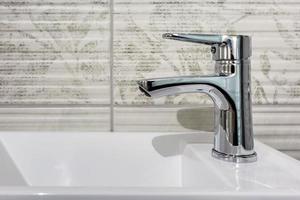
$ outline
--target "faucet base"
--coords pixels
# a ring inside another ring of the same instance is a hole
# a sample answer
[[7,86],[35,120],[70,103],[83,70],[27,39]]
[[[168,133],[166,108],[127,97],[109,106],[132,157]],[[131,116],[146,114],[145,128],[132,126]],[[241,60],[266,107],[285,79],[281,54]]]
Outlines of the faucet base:
[[241,163],[246,163],[253,162],[257,161],[257,155],[255,151],[253,154],[247,155],[231,155],[219,152],[214,149],[212,149],[212,156],[215,158],[226,161],[230,162]]

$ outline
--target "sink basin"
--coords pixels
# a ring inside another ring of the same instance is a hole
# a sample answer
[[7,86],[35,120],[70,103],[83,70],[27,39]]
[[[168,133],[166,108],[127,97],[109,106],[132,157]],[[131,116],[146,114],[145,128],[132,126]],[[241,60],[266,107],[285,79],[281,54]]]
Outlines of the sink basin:
[[74,200],[124,199],[128,200],[141,199],[187,200],[198,199],[221,200],[244,199],[300,199],[300,162],[257,141],[255,143],[255,149],[258,154],[258,161],[253,163],[246,163],[236,164],[215,159],[211,155],[211,151],[214,134],[205,132],[195,133],[102,133],[73,133],[51,132],[44,133],[22,132],[1,132],[0,137],[0,200],[32,199],[63,200]]

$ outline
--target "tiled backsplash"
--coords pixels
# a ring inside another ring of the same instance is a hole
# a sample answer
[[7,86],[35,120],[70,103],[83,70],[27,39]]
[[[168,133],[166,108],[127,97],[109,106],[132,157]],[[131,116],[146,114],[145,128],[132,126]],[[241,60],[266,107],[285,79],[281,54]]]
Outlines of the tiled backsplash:
[[157,0],[3,0],[0,3],[0,105],[0,130],[67,131],[195,131],[202,130],[211,131],[213,127],[212,101],[204,94],[188,94],[156,99],[147,98],[139,92],[136,83],[137,79],[153,77],[209,74],[214,70],[209,48],[204,46],[161,39],[161,34],[165,32],[246,34],[252,36],[253,42],[252,71],[252,81],[254,128],[256,137],[269,144],[300,159],[300,2],[296,0],[175,0],[169,1]]

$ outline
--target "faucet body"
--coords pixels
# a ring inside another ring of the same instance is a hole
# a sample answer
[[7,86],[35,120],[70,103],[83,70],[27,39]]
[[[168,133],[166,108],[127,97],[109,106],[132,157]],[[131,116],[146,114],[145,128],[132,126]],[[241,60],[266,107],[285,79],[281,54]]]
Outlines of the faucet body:
[[256,154],[254,150],[252,123],[250,71],[251,42],[248,36],[207,35],[183,34],[168,34],[163,35],[164,38],[205,44],[211,45],[211,51],[213,54],[213,58],[216,62],[215,67],[215,74],[207,76],[188,76],[147,79],[138,81],[139,89],[148,96],[157,97],[186,93],[195,93],[199,92],[208,94],[212,99],[215,105],[215,127],[214,146],[212,150],[212,156],[223,160],[235,162],[251,162],[256,161]]

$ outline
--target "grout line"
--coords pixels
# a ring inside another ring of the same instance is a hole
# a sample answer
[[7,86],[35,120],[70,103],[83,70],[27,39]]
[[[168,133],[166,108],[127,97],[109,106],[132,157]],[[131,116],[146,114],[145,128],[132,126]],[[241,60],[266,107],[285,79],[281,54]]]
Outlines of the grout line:
[[[90,104],[81,104],[83,103],[75,104],[6,104],[0,103],[0,109],[3,108],[83,108],[104,107],[109,108],[111,107],[111,103],[103,104],[98,103]],[[201,108],[214,108],[214,104],[187,104],[183,105],[173,104],[160,104],[156,105],[148,104],[113,104],[112,108],[178,108],[189,107],[196,108],[194,107]],[[256,110],[257,108],[266,107],[272,107],[275,105],[257,105],[253,104],[254,110],[253,108],[253,113],[286,113],[286,111],[278,110]],[[284,109],[286,107],[292,107],[299,108],[300,104],[292,104],[288,105],[284,104],[280,105],[277,104],[276,103],[276,107],[281,106],[281,109]],[[290,110],[287,112],[292,113],[299,113],[299,110],[294,110],[290,111]]]
[[159,104],[155,105],[149,104],[135,104],[129,105],[131,104],[117,104],[113,106],[117,108],[177,108],[188,107],[192,107],[203,108],[201,107],[210,108],[214,108],[214,105],[212,104],[207,104],[200,105],[202,104],[187,104],[183,105],[173,104]]
[[7,108],[100,108],[107,107],[110,105],[108,104],[0,104],[0,109]]
[[110,44],[109,42],[110,48],[110,69],[110,131],[113,132],[114,130],[114,93],[113,71],[114,61],[113,56],[114,51],[113,47],[114,33],[114,20],[113,16],[114,6],[114,0],[110,0]]

